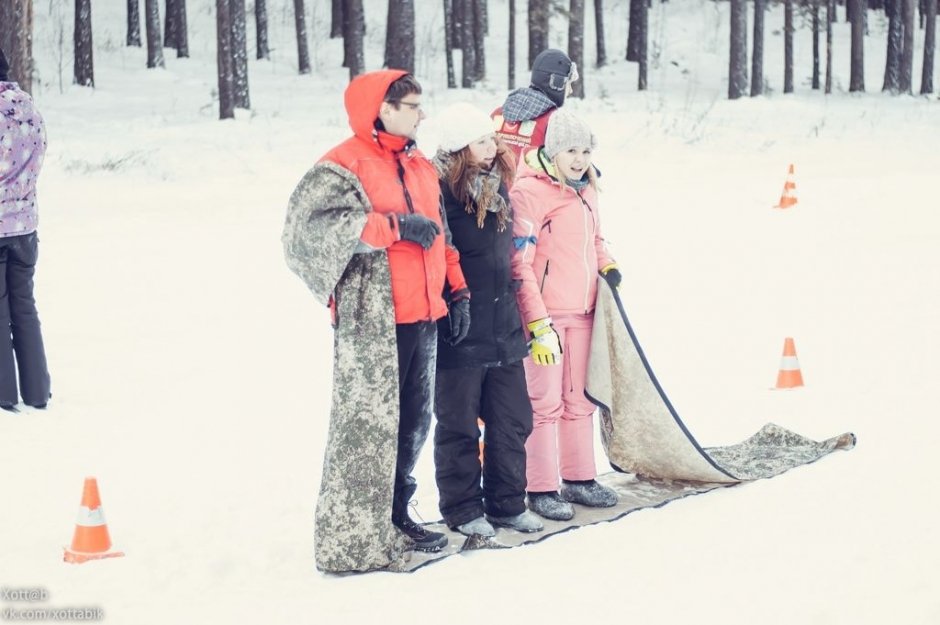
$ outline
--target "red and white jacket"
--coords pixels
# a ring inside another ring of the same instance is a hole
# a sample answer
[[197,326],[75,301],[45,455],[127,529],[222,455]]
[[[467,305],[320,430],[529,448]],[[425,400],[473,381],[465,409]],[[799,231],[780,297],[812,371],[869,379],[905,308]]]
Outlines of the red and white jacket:
[[596,190],[589,185],[578,191],[557,179],[552,164],[536,148],[526,153],[519,165],[516,180],[510,192],[510,200],[514,212],[513,231],[515,251],[512,263],[513,278],[521,281],[518,299],[520,311],[526,323],[552,315],[593,313],[596,300],[598,272],[604,267],[615,262],[608,253],[601,233]]

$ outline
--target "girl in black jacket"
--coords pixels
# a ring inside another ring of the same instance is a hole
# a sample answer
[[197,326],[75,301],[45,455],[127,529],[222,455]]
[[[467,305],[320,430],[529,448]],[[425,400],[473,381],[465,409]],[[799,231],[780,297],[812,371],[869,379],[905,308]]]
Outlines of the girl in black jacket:
[[[518,285],[511,279],[512,215],[507,192],[516,167],[510,150],[498,143],[491,119],[483,112],[465,103],[450,107],[437,118],[443,135],[435,161],[441,178],[442,198],[453,244],[460,253],[460,264],[471,294],[469,334],[457,344],[451,344],[451,318],[439,320],[435,407],[437,418],[434,440],[434,453],[441,512],[447,525],[466,535],[495,536],[494,525],[532,533],[543,529],[540,519],[525,508],[526,464],[525,442],[532,429],[532,414],[522,362],[528,351],[515,295]],[[482,467],[480,458],[478,417],[484,424]],[[445,292],[445,302],[453,299]]]

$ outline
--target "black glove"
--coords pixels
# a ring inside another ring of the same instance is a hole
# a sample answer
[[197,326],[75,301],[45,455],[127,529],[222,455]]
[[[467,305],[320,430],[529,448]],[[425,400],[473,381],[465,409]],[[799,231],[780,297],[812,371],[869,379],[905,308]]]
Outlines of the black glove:
[[455,346],[465,339],[469,331],[470,325],[470,304],[469,293],[465,290],[458,297],[451,302],[448,318],[450,323],[451,335],[448,339],[448,343]]
[[429,249],[433,244],[435,239],[441,232],[440,228],[433,220],[420,214],[397,214],[399,225],[400,239],[411,241],[420,245],[425,249]]
[[622,274],[616,266],[612,266],[603,270],[601,274],[603,278],[613,289],[617,289],[621,283],[622,279]]

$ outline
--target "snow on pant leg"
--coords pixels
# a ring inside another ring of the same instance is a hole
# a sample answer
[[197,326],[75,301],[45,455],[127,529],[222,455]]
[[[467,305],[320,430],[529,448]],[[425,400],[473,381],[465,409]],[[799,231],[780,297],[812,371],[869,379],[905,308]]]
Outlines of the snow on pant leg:
[[[533,430],[525,445],[527,456],[527,491],[532,492],[557,491],[559,486],[556,432],[556,425],[563,412],[562,386],[563,380],[563,364],[549,365],[536,365],[529,356],[523,360],[528,391],[533,411]],[[556,328],[562,341],[564,331]]]
[[486,512],[495,516],[513,516],[525,512],[526,470],[526,456],[525,443],[532,431],[532,410],[526,387],[525,372],[521,361],[512,364],[488,368],[483,385],[481,415],[486,425],[484,437],[483,482]]
[[409,324],[397,324],[396,331],[398,351],[400,396],[398,446],[392,516],[393,520],[402,520],[407,514],[407,506],[417,487],[415,479],[411,474],[417,462],[419,454],[427,439],[431,421],[437,344],[436,322],[418,322]]
[[12,339],[11,320],[9,304],[10,300],[7,279],[8,253],[6,239],[0,239],[0,404],[11,406],[18,403],[17,380]]
[[593,315],[573,315],[556,320],[556,326],[561,325],[565,330],[563,346],[565,361],[563,392],[564,410],[559,423],[558,440],[560,472],[564,480],[590,480],[596,477],[594,450],[593,418],[596,406],[586,398],[584,391],[590,348],[593,323]]
[[439,508],[445,522],[450,527],[456,527],[483,515],[483,491],[481,487],[481,468],[479,458],[479,440],[480,432],[477,422],[480,411],[480,398],[486,368],[439,369],[436,374],[436,387],[435,410],[437,420],[434,437],[435,476],[439,492]]
[[34,406],[46,404],[50,396],[50,381],[40,323],[33,294],[34,285],[33,278],[38,257],[38,235],[34,233],[12,237],[7,249],[6,277],[13,342],[19,372],[21,393],[24,403]]

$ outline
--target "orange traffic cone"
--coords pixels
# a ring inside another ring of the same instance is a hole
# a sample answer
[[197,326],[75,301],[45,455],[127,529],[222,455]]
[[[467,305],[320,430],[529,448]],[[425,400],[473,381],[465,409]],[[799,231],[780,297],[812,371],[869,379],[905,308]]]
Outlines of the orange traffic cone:
[[785,209],[790,207],[796,205],[798,201],[796,197],[796,187],[794,179],[794,165],[790,164],[787,176],[779,203],[779,204],[773,207],[774,208]]
[[787,337],[785,343],[776,385],[776,389],[787,389],[804,386],[803,381],[797,357],[793,338]]
[[108,551],[112,546],[101,503],[96,478],[92,477],[85,478],[83,493],[71,547],[65,548],[64,561],[72,563],[82,563],[92,560],[124,556],[124,552]]

